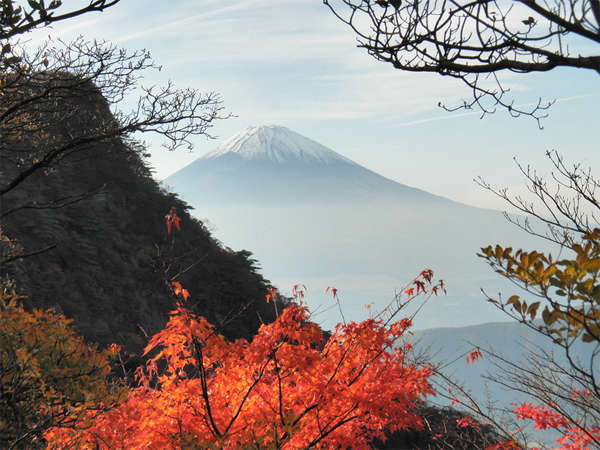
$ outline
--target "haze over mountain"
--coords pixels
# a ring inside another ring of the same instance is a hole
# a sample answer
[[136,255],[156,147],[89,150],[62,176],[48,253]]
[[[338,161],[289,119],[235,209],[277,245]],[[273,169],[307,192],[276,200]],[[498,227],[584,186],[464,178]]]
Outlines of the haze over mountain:
[[251,203],[266,204],[311,204],[351,203],[381,200],[400,195],[405,201],[426,202],[438,202],[442,199],[426,192],[403,185],[378,175],[330,149],[287,128],[279,126],[260,126],[248,128],[230,138],[213,150],[168,178],[167,183],[175,187],[180,194],[204,203],[227,204]]
[[[460,326],[507,319],[485,302],[480,287],[495,295],[502,288],[507,294],[515,289],[502,280],[475,256],[480,247],[492,244],[532,247],[539,244],[505,220],[501,212],[471,207],[385,178],[312,140],[279,125],[247,128],[165,180],[165,184],[195,208],[194,215],[213,225],[215,234],[226,246],[251,250],[262,267],[264,276],[277,284],[284,293],[297,283],[304,283],[308,288],[308,302],[314,309],[319,305],[331,306],[331,301],[323,292],[328,285],[339,289],[346,318],[361,319],[367,314],[364,305],[375,302],[375,308],[387,303],[395,293],[423,269],[430,268],[448,284],[448,296],[434,299],[416,321],[417,327]],[[314,318],[330,327],[340,319],[335,311]],[[406,158],[410,158],[411,150],[406,149]]]
[[[569,367],[569,363],[563,350],[546,337],[523,324],[515,322],[505,323],[489,323],[459,328],[437,328],[416,331],[409,339],[415,346],[416,353],[425,351],[429,356],[428,360],[440,366],[445,374],[466,387],[473,398],[478,399],[481,406],[487,407],[489,399],[495,401],[495,407],[513,409],[512,404],[530,403],[539,404],[540,400],[521,392],[513,391],[493,381],[507,382],[507,376],[498,367],[499,361],[492,358],[486,352],[473,364],[466,363],[465,356],[477,346],[505,358],[524,368],[535,371],[544,371],[536,361],[531,359],[533,354],[538,362],[542,354],[546,354],[563,367]],[[545,430],[535,429],[532,424],[521,420],[518,426],[524,426],[529,438],[556,449],[556,440],[562,436],[554,430]],[[595,346],[578,341],[571,348],[570,356],[576,360],[589,361]],[[452,401],[439,395],[432,403],[439,405],[449,405]],[[506,364],[499,364],[510,373],[514,371]],[[509,419],[515,417],[508,414]]]

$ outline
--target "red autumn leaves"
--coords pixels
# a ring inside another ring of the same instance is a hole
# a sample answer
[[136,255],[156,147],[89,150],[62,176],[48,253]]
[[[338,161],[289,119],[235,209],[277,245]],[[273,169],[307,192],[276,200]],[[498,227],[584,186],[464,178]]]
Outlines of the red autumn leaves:
[[180,229],[180,225],[181,219],[177,214],[177,212],[176,207],[171,207],[170,211],[169,212],[165,217],[167,232],[170,235],[175,227],[179,231]]
[[[72,444],[81,448],[153,448],[194,447],[245,448],[255,446],[270,448],[335,448],[340,447],[367,448],[374,437],[385,439],[383,431],[421,427],[421,420],[414,412],[414,404],[433,392],[428,380],[432,370],[427,366],[414,366],[405,360],[405,347],[399,342],[411,321],[403,320],[387,326],[375,319],[339,326],[326,342],[318,325],[308,321],[308,310],[305,306],[292,305],[286,308],[274,323],[262,326],[252,341],[240,340],[228,343],[204,317],[196,316],[179,303],[164,330],[153,336],[144,353],[154,355],[138,375],[140,386],[130,391],[128,399],[115,409],[97,416],[90,414],[73,430],[54,430],[48,434],[51,447],[59,448]],[[187,292],[177,283],[173,283],[174,291],[183,296]]]
[[177,282],[171,282],[171,288],[175,296],[182,296],[185,302],[189,299],[190,295],[188,291],[182,287],[181,283]]

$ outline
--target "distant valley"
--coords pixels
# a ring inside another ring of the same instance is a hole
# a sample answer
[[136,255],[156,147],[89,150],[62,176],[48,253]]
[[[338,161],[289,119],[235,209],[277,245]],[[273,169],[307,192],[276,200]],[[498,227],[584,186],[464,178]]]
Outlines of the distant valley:
[[338,288],[346,317],[357,320],[366,317],[365,305],[372,302],[374,310],[387,303],[393,295],[423,269],[430,268],[448,284],[448,296],[432,299],[414,322],[417,328],[466,326],[485,322],[507,320],[486,301],[479,288],[491,294],[513,293],[515,287],[501,279],[474,254],[483,246],[498,243],[515,247],[540,248],[541,243],[507,222],[501,212],[471,207],[385,178],[325,147],[284,127],[262,126],[246,129],[166,179],[163,184],[195,208],[191,213],[214,228],[214,235],[228,247],[252,251],[265,276],[287,294],[296,282],[307,285],[307,302],[316,312],[314,319],[325,327],[332,327],[339,319],[339,313],[330,308],[332,301],[324,292],[327,285]]

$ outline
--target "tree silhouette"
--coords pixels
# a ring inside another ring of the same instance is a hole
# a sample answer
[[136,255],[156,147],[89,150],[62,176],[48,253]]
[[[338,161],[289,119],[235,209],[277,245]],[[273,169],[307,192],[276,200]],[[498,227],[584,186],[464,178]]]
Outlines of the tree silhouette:
[[[2,0],[0,18],[0,153],[0,201],[2,205],[0,219],[27,209],[62,208],[103,191],[103,182],[83,192],[61,192],[49,201],[31,196],[24,202],[12,195],[17,188],[34,176],[50,177],[58,166],[79,159],[126,147],[112,144],[124,141],[133,145],[136,133],[157,133],[164,138],[163,145],[170,151],[183,146],[192,147],[190,137],[201,135],[211,137],[208,131],[215,120],[223,117],[220,96],[213,92],[201,93],[193,89],[177,89],[170,83],[165,86],[140,86],[138,82],[147,71],[160,70],[146,51],[127,51],[105,42],[88,42],[81,37],[71,42],[49,40],[36,50],[27,49],[18,42],[18,38],[28,31],[80,15],[114,6],[119,0],[93,0],[84,8],[62,12],[61,2],[55,0],[46,5],[43,0],[29,2],[29,7],[15,5],[12,0]],[[3,239],[6,252],[0,259],[0,265],[54,248],[56,243],[49,243],[41,248],[23,250]],[[116,106],[126,98],[134,105],[130,111],[122,111]]]
[[444,107],[448,110],[477,107],[484,115],[495,111],[496,107],[505,108],[513,116],[530,115],[540,122],[551,103],[539,101],[533,107],[517,106],[510,99],[499,75],[503,71],[520,73],[543,72],[559,67],[587,69],[600,72],[600,5],[597,0],[561,0],[542,2],[523,0],[512,2],[479,0],[323,0],[330,10],[357,34],[359,45],[377,60],[392,64],[395,69],[414,72],[432,72],[462,80],[472,90],[472,99],[456,107]]
[[0,5],[0,44],[3,40],[7,40],[42,26],[42,27],[88,13],[102,11],[115,5],[121,0],[90,0],[88,4],[78,9],[65,10],[62,6],[62,0],[51,0],[48,5],[42,0],[28,0],[28,6],[21,4],[15,5],[15,0],[1,0]]

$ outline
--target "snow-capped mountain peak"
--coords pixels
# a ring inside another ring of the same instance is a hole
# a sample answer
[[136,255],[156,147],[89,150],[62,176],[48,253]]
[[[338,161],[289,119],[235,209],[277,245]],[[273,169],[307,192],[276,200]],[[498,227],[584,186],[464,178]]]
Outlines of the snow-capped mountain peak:
[[249,127],[228,139],[212,151],[204,155],[201,159],[215,159],[228,154],[236,154],[246,159],[267,160],[278,163],[295,162],[330,164],[342,162],[348,164],[357,165],[356,163],[326,147],[283,126],[269,125]]

